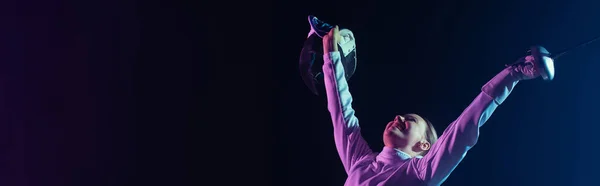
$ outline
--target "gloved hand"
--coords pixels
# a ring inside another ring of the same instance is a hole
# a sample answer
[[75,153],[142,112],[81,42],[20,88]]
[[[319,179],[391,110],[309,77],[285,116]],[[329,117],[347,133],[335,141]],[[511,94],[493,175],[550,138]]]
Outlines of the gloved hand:
[[507,67],[511,71],[511,75],[519,80],[525,80],[534,79],[540,76],[540,73],[538,72],[534,62],[535,59],[530,55],[519,59],[516,64]]
[[536,78],[540,76],[540,74],[535,66],[534,60],[533,56],[526,56],[521,58],[515,63],[509,65],[499,73],[495,76],[482,87],[482,91],[492,98],[498,105],[502,104],[520,80],[527,80]]
[[323,36],[323,50],[324,54],[328,54],[330,52],[337,52],[339,51],[338,47],[338,43],[341,41],[341,37],[339,28],[338,26],[334,26],[326,35]]
[[339,26],[335,25],[326,35],[323,36],[323,47],[325,53],[332,52],[340,51],[342,55],[347,56],[354,50],[356,49],[356,45],[354,35],[349,29],[339,29]]

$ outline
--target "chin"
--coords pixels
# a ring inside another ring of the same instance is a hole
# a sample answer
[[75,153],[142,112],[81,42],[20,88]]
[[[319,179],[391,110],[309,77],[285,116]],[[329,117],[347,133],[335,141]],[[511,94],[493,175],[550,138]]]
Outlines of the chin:
[[387,145],[393,146],[395,147],[403,145],[401,144],[406,144],[406,140],[403,139],[397,136],[385,136],[384,139],[384,144]]

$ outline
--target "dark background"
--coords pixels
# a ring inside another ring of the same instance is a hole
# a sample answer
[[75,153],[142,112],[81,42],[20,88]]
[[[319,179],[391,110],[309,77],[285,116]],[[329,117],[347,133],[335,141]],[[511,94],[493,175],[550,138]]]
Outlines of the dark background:
[[[381,149],[381,129],[395,113],[416,112],[430,118],[440,132],[470,103],[482,85],[509,63],[524,55],[528,46],[541,43],[552,52],[593,37],[600,32],[597,22],[599,4],[587,1],[443,1],[396,2],[388,1],[279,1],[275,2],[189,1],[43,1],[3,1],[0,5],[0,55],[3,59],[0,68],[0,137],[0,185],[16,186],[174,185],[343,185],[346,177],[334,147],[331,125],[324,100],[311,94],[300,79],[298,71],[298,54],[308,31],[307,15],[312,14],[324,20],[352,29],[356,35],[359,60],[358,68],[350,83],[355,108],[363,129],[363,135],[375,151]],[[590,185],[595,181],[595,168],[599,163],[595,149],[597,127],[595,107],[599,104],[596,71],[599,66],[597,52],[599,43],[564,57],[557,65],[557,77],[552,83],[539,80],[522,82],[482,129],[478,143],[448,179],[445,185]]]

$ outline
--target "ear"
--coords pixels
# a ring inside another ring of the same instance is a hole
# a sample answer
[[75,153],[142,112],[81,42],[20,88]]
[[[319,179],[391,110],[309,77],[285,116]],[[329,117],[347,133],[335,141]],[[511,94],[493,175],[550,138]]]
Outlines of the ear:
[[427,141],[421,141],[419,145],[420,149],[424,151],[429,150],[431,148],[431,144]]

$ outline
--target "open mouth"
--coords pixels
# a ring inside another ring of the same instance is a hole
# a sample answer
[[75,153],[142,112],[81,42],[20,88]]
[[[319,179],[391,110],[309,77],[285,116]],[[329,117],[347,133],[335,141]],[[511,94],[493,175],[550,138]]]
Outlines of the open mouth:
[[401,130],[401,131],[405,129],[407,127],[402,123],[394,122],[393,126],[399,130]]

